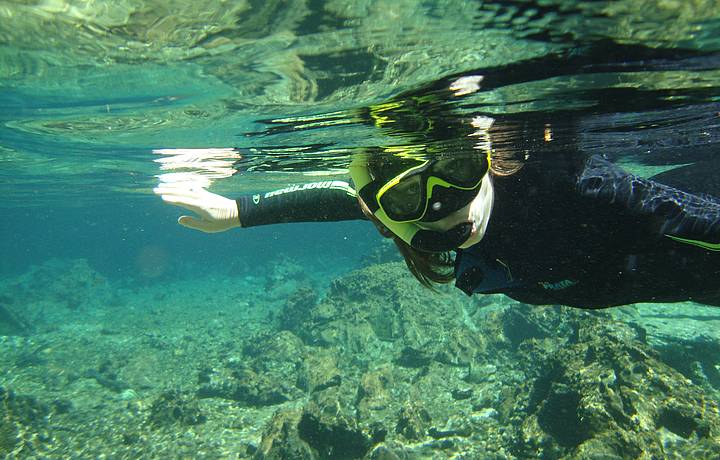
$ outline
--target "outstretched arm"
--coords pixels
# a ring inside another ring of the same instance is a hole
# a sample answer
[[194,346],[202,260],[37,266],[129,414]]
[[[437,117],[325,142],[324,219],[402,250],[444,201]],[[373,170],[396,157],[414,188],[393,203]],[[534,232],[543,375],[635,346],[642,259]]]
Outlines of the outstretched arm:
[[293,185],[282,189],[260,194],[241,196],[237,202],[242,227],[247,227],[279,223],[306,222],[322,222],[366,219],[361,210],[354,190],[348,182],[336,180],[324,181]]
[[348,182],[330,180],[289,186],[282,189],[260,194],[242,196],[237,200],[232,200],[200,188],[191,189],[169,185],[162,185],[154,190],[166,203],[173,204],[194,212],[197,216],[184,215],[178,219],[178,223],[184,226],[209,233],[221,232],[236,227],[247,227],[279,223],[336,221],[364,219],[353,189]]
[[720,200],[709,196],[700,196],[688,193],[663,184],[629,174],[617,166],[598,157],[591,157],[579,178],[578,187],[582,194],[620,207],[630,214],[648,217],[647,221],[656,233],[679,242],[695,245],[708,250],[720,250]]

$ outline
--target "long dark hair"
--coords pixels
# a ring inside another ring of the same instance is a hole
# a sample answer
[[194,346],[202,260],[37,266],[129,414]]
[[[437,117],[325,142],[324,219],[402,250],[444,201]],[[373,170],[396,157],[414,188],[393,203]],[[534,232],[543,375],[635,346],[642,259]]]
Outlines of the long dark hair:
[[399,237],[395,235],[376,218],[361,202],[361,207],[365,215],[376,227],[381,235],[387,238],[391,238],[394,242],[405,262],[409,270],[418,281],[424,286],[432,289],[435,284],[446,284],[454,281],[454,260],[451,252],[434,253],[421,251],[413,248]]

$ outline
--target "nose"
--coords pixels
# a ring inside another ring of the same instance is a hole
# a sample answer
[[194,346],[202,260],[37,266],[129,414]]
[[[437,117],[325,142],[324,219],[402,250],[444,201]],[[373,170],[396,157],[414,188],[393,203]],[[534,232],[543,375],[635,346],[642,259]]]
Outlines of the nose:
[[469,204],[463,208],[443,218],[433,222],[417,222],[417,225],[422,228],[435,231],[446,231],[462,223],[473,223],[469,216]]

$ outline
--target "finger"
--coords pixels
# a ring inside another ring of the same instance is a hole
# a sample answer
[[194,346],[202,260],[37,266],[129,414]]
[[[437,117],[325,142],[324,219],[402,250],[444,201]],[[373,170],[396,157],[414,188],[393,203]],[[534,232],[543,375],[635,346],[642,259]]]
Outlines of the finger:
[[171,185],[161,184],[153,189],[153,192],[158,195],[164,195],[168,194],[181,196],[196,197],[201,195],[205,190],[192,187]]
[[191,216],[181,216],[178,220],[179,224],[185,227],[205,232],[210,232],[206,225],[206,222],[197,219]]
[[201,215],[206,215],[207,213],[203,206],[202,201],[192,198],[181,197],[173,195],[162,195],[161,197],[164,202],[169,204],[178,206]]
[[213,198],[213,194],[202,189],[189,190],[185,189],[163,189],[156,192],[160,195],[163,200],[171,204],[176,204],[186,207],[191,206],[193,211],[200,212],[199,208],[203,209],[207,207],[208,202]]

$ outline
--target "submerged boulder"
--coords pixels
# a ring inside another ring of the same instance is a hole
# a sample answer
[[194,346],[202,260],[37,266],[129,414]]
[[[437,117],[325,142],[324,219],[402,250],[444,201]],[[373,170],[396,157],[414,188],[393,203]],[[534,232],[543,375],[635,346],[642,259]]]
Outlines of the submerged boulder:
[[298,372],[306,355],[305,347],[300,339],[285,330],[280,332],[260,334],[251,338],[244,347],[242,358],[230,357],[224,362],[222,367],[206,368],[201,369],[198,378],[200,385],[196,395],[201,398],[221,398],[236,401],[247,406],[262,406],[278,404],[302,397],[304,393],[298,386]]
[[[16,312],[14,308],[9,305],[9,301],[5,303],[0,303],[0,331],[0,335],[26,335],[30,333],[32,329],[29,323],[21,315]],[[0,302],[6,301],[0,297]]]
[[253,457],[256,460],[281,460],[286,459],[309,460],[315,460],[319,458],[317,451],[312,448],[306,441],[301,438],[298,428],[303,413],[301,409],[290,409],[277,411],[272,418],[266,425],[261,442]]
[[[293,416],[277,415],[264,437],[258,458],[279,458],[280,438],[292,439],[301,458],[421,458],[451,454],[471,458],[622,458],[629,455],[707,457],[720,448],[720,414],[712,395],[662,360],[660,354],[647,343],[641,329],[615,320],[607,313],[558,307],[532,307],[505,300],[501,306],[483,309],[484,298],[469,299],[455,292],[434,294],[417,285],[403,265],[391,263],[359,270],[334,281],[326,297],[316,302],[308,292],[298,296],[308,312],[301,325],[293,328],[304,343],[295,347],[304,351],[292,377],[310,397]],[[350,438],[353,448],[341,451]]]
[[199,407],[197,400],[191,395],[183,393],[177,390],[167,390],[157,397],[150,407],[150,413],[148,417],[148,422],[151,426],[156,427],[172,426],[177,425],[188,426],[197,425],[205,422],[207,417],[202,412]]
[[720,355],[720,308],[689,302],[675,304],[644,304],[614,309],[612,315],[631,325],[642,333],[644,341],[660,352],[661,359],[672,367],[677,369],[694,382],[712,391],[720,391],[720,369],[716,366],[717,361],[716,357]]
[[375,432],[358,420],[351,406],[335,405],[329,407],[321,405],[319,401],[311,400],[301,409],[279,410],[268,423],[259,447],[254,457],[256,459],[283,459],[287,458],[312,460],[319,459],[360,459],[365,457],[372,447],[384,438],[384,431]]
[[[521,342],[515,355],[516,365],[525,369],[530,378],[524,388],[517,393],[515,408],[507,414],[509,420],[515,420],[515,443],[511,450],[517,457],[547,455],[555,457],[590,458],[610,458],[645,455],[661,457],[669,454],[692,457],[698,454],[698,446],[707,445],[706,456],[720,445],[720,417],[716,401],[679,372],[661,361],[657,353],[637,339],[635,330],[624,324],[616,323],[606,316],[566,310],[563,314],[565,323],[576,334],[551,340],[534,337]],[[525,315],[530,324],[538,321],[537,311],[527,309]]]
[[120,298],[105,277],[90,266],[86,259],[50,259],[40,265],[34,266],[21,275],[0,280],[0,335],[24,335],[52,330],[67,322],[67,316],[69,312],[85,311],[120,305]]
[[297,332],[307,344],[328,347],[337,347],[357,359],[367,362],[384,359],[390,354],[394,356],[398,364],[413,367],[425,365],[432,359],[459,365],[467,365],[477,353],[481,353],[484,348],[483,337],[474,332],[472,321],[468,321],[469,312],[477,309],[477,300],[467,298],[447,289],[434,292],[422,287],[409,273],[403,263],[387,263],[361,269],[333,281],[327,295],[309,309],[306,319],[298,327]]

